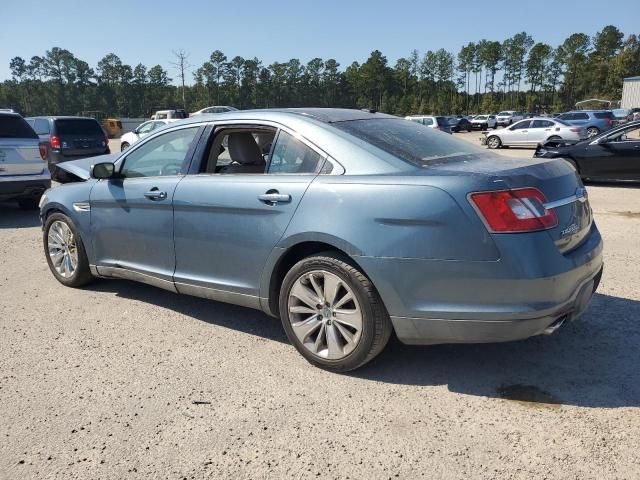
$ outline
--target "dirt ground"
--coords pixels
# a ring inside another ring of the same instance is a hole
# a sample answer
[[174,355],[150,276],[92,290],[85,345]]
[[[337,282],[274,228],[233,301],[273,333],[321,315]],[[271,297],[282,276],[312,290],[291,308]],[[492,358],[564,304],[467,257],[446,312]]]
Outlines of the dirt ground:
[[394,340],[374,362],[350,375],[335,375],[312,367],[289,345],[278,321],[252,310],[179,295],[126,281],[99,281],[82,290],[66,288],[55,281],[44,260],[38,216],[1,203],[0,209],[0,479],[54,478],[59,479],[342,478],[632,479],[640,476],[640,187],[588,185],[590,199],[605,242],[605,272],[588,314],[552,335],[509,344],[406,347]]

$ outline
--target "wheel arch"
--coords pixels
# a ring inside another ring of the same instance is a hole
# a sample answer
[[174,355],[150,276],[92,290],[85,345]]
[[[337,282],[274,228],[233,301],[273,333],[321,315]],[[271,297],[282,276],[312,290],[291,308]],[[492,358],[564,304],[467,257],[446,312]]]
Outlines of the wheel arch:
[[265,312],[275,317],[279,317],[279,297],[283,279],[292,266],[304,258],[323,252],[330,251],[338,255],[345,261],[361,271],[364,275],[368,276],[364,270],[352,256],[360,254],[359,250],[346,242],[329,236],[322,235],[316,238],[300,238],[275,248],[268,265],[272,266],[266,269],[261,287],[262,294],[260,300]]

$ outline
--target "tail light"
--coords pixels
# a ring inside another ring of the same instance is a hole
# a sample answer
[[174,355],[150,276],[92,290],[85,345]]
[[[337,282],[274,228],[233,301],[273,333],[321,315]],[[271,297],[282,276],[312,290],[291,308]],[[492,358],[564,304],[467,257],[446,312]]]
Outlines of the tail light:
[[42,160],[47,160],[48,156],[48,150],[46,145],[44,142],[40,142],[39,145],[39,153],[41,157]]
[[51,148],[55,149],[59,149],[61,148],[61,144],[59,136],[53,135],[50,138],[50,142]]
[[557,218],[554,212],[545,208],[546,199],[540,191],[534,188],[523,188],[514,190],[472,193],[470,198],[491,232],[500,233],[507,233],[528,232],[553,228],[557,225]]
[[105,135],[103,142],[103,146],[106,147],[107,147],[109,143],[109,139],[108,136]]
[[613,125],[613,120],[609,118],[607,118],[607,125],[609,126]]

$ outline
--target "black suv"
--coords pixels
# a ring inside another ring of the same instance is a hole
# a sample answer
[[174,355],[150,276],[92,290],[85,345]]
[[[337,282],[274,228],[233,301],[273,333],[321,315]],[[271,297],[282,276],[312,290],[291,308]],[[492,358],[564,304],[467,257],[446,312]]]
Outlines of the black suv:
[[46,147],[49,169],[53,172],[55,165],[61,162],[110,153],[107,135],[98,122],[94,118],[65,116],[43,116],[39,117],[31,117],[24,119],[30,124]]

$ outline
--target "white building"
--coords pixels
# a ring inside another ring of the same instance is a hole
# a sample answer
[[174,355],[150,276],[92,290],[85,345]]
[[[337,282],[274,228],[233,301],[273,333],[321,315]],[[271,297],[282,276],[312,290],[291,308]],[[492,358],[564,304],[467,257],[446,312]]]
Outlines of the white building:
[[634,76],[625,78],[623,84],[623,90],[621,104],[621,108],[633,108],[640,107],[640,76]]

